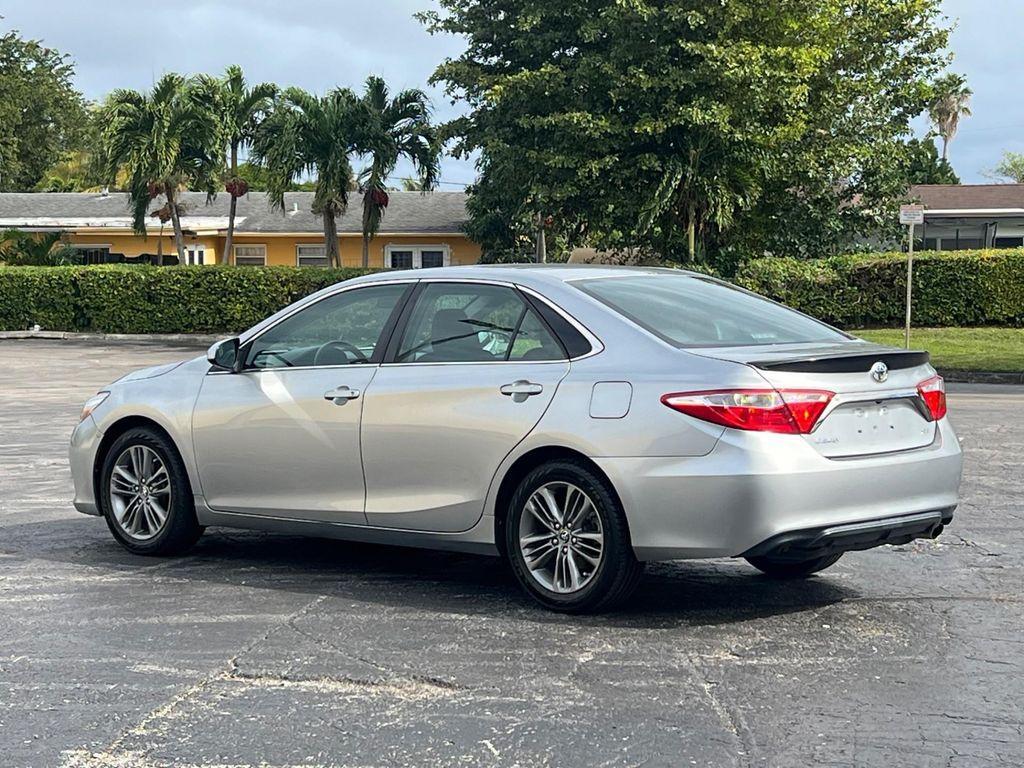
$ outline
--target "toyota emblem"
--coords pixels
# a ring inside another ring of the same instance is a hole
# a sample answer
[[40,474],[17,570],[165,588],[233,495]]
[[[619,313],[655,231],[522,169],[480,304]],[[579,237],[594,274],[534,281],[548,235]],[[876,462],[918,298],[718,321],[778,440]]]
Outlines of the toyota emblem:
[[871,366],[870,373],[871,377],[875,382],[882,383],[887,380],[889,371],[888,366],[882,361],[877,361]]

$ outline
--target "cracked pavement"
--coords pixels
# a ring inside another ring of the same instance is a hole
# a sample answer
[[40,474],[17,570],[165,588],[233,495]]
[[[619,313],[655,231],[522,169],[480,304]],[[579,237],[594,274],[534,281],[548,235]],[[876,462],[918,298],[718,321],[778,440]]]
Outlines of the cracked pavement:
[[74,768],[178,766],[882,766],[1019,766],[1024,764],[1024,443],[1024,388],[951,385],[950,410],[967,453],[962,503],[954,523],[940,539],[848,555],[822,576],[803,582],[770,582],[742,562],[723,560],[661,564],[651,567],[628,611],[597,617],[564,617],[545,612],[524,599],[498,559],[211,528],[191,554],[177,559],[137,559],[116,546],[101,520],[74,512],[66,445],[83,400],[130,369],[191,356],[199,350],[111,343],[0,341],[0,765]]

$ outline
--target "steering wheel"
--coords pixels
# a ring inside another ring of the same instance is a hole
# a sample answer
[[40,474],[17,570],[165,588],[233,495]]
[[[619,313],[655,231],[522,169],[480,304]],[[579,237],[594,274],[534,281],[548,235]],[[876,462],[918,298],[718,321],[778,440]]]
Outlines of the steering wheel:
[[[357,363],[368,363],[369,359],[363,352],[353,345],[347,342],[340,340],[333,340],[325,343],[318,348],[314,356],[313,364],[317,365],[321,364],[321,356],[327,351],[331,349],[337,349],[346,355],[346,364]],[[353,360],[348,360],[348,355],[352,356]]]

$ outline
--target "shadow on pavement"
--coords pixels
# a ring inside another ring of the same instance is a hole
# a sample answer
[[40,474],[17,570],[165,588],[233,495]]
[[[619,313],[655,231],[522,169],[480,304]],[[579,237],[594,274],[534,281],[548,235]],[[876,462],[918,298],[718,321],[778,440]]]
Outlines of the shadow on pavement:
[[151,573],[165,589],[173,591],[179,583],[282,590],[302,594],[322,594],[394,607],[509,618],[543,623],[650,628],[730,624],[762,617],[813,610],[847,599],[858,597],[859,593],[825,575],[802,581],[778,581],[761,577],[741,560],[690,561],[649,564],[644,580],[625,609],[601,616],[563,616],[536,607],[521,591],[500,558],[217,528],[208,530],[190,554],[177,558],[144,558],[123,551],[110,536],[101,518],[81,518],[3,526],[0,549],[5,554],[100,569],[107,575],[144,576]]

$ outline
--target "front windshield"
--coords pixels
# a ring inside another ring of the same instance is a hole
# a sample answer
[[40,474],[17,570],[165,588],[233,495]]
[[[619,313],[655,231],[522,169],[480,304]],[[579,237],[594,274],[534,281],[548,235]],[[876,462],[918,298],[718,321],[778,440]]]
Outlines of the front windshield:
[[755,295],[720,282],[688,274],[647,274],[624,277],[585,279],[571,284],[658,336],[676,346],[738,346],[808,342],[833,342],[850,339],[845,334],[807,316]]

